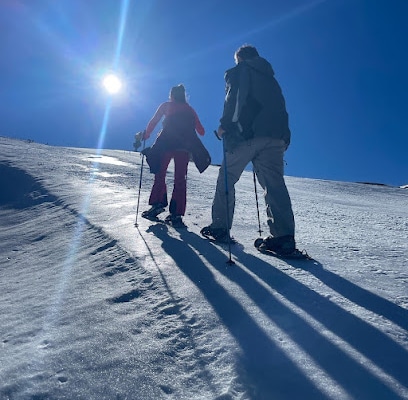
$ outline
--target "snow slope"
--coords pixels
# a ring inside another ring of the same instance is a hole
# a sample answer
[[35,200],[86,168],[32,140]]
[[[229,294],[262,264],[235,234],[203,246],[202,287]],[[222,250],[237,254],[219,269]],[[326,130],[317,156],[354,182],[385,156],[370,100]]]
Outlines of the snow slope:
[[[307,250],[317,261],[283,261],[258,253],[253,246],[258,227],[252,173],[246,171],[237,186],[237,205],[232,234],[240,242],[232,248],[234,266],[227,265],[228,250],[200,238],[199,229],[208,224],[218,167],[212,166],[201,175],[190,165],[188,180],[187,230],[178,230],[139,218],[135,227],[141,160],[140,154],[121,151],[54,147],[0,137],[0,399],[218,399],[408,399],[408,191],[398,188],[286,177],[296,217],[298,248]],[[146,209],[153,176],[144,168],[140,195],[140,211]],[[267,235],[263,202],[259,198],[262,226]],[[167,181],[171,189],[172,167]]]

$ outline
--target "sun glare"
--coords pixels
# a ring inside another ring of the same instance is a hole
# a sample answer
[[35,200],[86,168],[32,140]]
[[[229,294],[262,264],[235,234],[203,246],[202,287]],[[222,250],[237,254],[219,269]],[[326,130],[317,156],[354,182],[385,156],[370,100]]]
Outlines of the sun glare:
[[121,89],[122,87],[122,83],[118,76],[117,76],[113,74],[107,74],[103,79],[102,83],[106,91],[110,94],[114,94],[118,93]]

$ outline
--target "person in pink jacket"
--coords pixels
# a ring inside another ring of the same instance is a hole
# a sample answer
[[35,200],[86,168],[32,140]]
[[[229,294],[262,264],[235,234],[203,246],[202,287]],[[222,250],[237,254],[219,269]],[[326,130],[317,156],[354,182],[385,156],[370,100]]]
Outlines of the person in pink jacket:
[[155,174],[154,182],[149,199],[150,209],[142,213],[142,217],[152,220],[156,220],[158,215],[164,211],[168,204],[166,183],[165,178],[170,161],[174,159],[174,185],[169,207],[169,214],[165,221],[174,226],[180,227],[185,226],[182,220],[186,209],[186,184],[188,164],[191,157],[201,174],[211,163],[211,157],[196,134],[204,135],[205,131],[195,110],[187,103],[184,86],[180,84],[171,89],[168,101],[161,104],[148,124],[144,133],[142,139],[148,139],[156,126],[163,117],[163,127],[151,148],[144,149],[144,153],[151,172]]

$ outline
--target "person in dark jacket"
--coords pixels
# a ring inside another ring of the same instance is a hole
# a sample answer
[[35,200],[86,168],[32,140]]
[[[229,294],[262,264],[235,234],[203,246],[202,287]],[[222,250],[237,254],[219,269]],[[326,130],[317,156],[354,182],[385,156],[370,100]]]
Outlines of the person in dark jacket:
[[[235,185],[248,163],[252,162],[257,178],[264,191],[270,236],[264,239],[262,245],[269,250],[287,254],[295,251],[295,225],[291,202],[284,178],[284,154],[290,143],[291,135],[285,103],[281,88],[276,79],[270,63],[259,55],[255,46],[243,45],[235,53],[236,66],[225,72],[226,92],[223,112],[217,132],[218,138],[224,140],[225,156],[219,172],[212,208],[212,223],[201,230],[202,235],[218,241],[229,241],[229,232],[233,221],[235,201]],[[227,180],[224,174],[227,170]],[[224,187],[227,181],[228,188]]]
[[163,212],[168,204],[166,183],[165,179],[168,166],[171,160],[174,159],[174,185],[169,207],[170,214],[165,220],[175,226],[184,226],[183,218],[186,208],[186,184],[188,164],[191,156],[201,174],[211,163],[210,155],[196,134],[204,135],[205,131],[194,109],[186,102],[185,87],[181,84],[172,88],[170,92],[169,101],[165,102],[160,105],[143,133],[142,139],[147,140],[159,121],[163,118],[163,127],[151,148],[145,149],[146,159],[151,172],[155,174],[154,182],[149,199],[150,209],[142,213],[142,217],[155,220],[159,214]]

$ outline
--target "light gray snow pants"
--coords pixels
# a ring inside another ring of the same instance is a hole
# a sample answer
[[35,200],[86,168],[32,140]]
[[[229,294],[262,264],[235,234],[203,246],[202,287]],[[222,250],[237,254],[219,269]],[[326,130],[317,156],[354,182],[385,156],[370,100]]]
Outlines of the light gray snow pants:
[[263,189],[265,201],[267,208],[267,221],[271,235],[276,237],[295,234],[295,224],[290,197],[284,179],[284,162],[283,158],[286,147],[284,141],[270,138],[264,137],[253,139],[242,143],[231,152],[227,152],[219,171],[214,199],[212,206],[212,228],[227,228],[227,210],[225,181],[225,162],[227,169],[229,215],[230,229],[232,224],[235,204],[235,184],[239,179],[248,163],[252,162],[258,181]]

